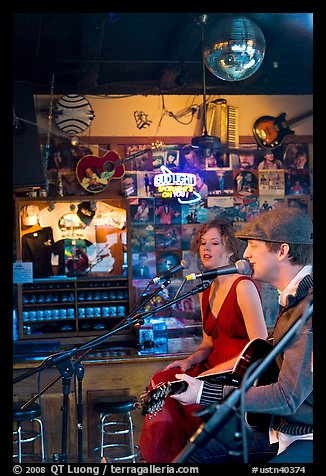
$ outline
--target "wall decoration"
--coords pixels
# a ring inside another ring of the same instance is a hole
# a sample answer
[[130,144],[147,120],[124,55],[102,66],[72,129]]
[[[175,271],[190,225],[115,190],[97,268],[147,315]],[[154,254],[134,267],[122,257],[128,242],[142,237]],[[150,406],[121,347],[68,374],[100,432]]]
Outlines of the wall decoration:
[[180,171],[194,173],[198,170],[205,170],[205,158],[201,154],[201,152],[189,145],[186,145],[181,148],[180,153]]
[[181,222],[181,207],[180,203],[176,200],[171,200],[167,201],[160,199],[155,199],[155,224],[175,224]]
[[248,143],[250,144],[241,144],[241,152],[231,154],[231,162],[233,170],[244,170],[257,169],[258,163],[262,153],[255,144]]
[[179,150],[171,150],[169,149],[165,151],[164,161],[164,165],[168,168],[173,171],[177,171],[178,170],[180,165],[179,160]]
[[[152,150],[147,147],[148,146],[142,145],[127,145],[126,148],[126,159],[133,155],[134,159],[126,161],[125,166],[126,171],[149,171],[153,170],[153,163]],[[138,153],[142,151],[142,152],[139,156]]]
[[[156,251],[156,265],[157,275],[161,275],[167,271],[180,263],[182,258],[182,254],[181,251]],[[182,277],[182,269],[175,273],[174,277]]]
[[132,253],[132,276],[133,280],[138,279],[146,280],[148,281],[156,276],[156,256],[155,252],[144,252],[142,251],[138,253]]
[[206,171],[206,180],[208,188],[208,196],[222,196],[233,195],[232,176],[232,170],[216,170],[214,171]]
[[182,224],[181,227],[181,249],[184,250],[189,250],[190,248],[190,244],[193,237],[198,230],[198,229],[203,225],[199,223],[195,224]]
[[134,224],[131,228],[131,248],[132,252],[139,251],[155,251],[155,247],[154,226],[152,225],[140,225]]
[[267,149],[267,150],[262,151],[262,156],[258,164],[258,170],[277,170],[284,169],[284,167],[281,152],[282,154],[282,149],[271,150]]
[[88,100],[84,97],[77,94],[68,94],[61,97],[56,103],[54,107],[54,118],[57,125],[62,131],[68,134],[77,134],[83,132],[90,126],[91,122],[95,117],[95,114]]
[[303,170],[295,169],[293,170],[287,170],[285,176],[285,195],[310,195],[310,175],[308,170]]
[[[145,262],[150,269],[149,278],[132,275],[132,284],[138,294],[143,290],[152,278],[162,274],[168,262],[172,266],[179,264],[182,259],[191,258],[191,268],[181,270],[179,277],[174,276],[168,293],[176,292],[177,282],[182,283],[182,277],[196,271],[199,264],[195,258],[190,256],[190,246],[192,235],[205,223],[215,218],[221,218],[232,223],[235,230],[239,230],[244,224],[258,214],[283,205],[300,207],[303,211],[312,212],[312,146],[304,143],[288,143],[272,150],[275,159],[281,162],[282,169],[260,169],[264,159],[264,150],[258,148],[256,143],[241,144],[241,154],[226,154],[216,153],[206,158],[189,144],[166,144],[160,149],[143,150],[147,146],[139,145],[124,146],[126,159],[135,153],[141,153],[134,160],[126,161],[124,173],[120,180],[121,187],[118,192],[128,199],[129,204],[130,238],[130,249],[133,268],[137,264],[142,253],[146,254]],[[196,182],[193,190],[199,195],[197,203],[180,203],[177,197],[163,199],[162,195],[154,185],[154,181],[162,172],[161,166],[167,167],[168,173],[176,177],[180,174],[194,174]],[[64,148],[60,147],[65,160],[58,167],[51,162],[52,172],[62,177],[65,194],[73,193],[77,186],[83,195],[87,193],[79,183],[73,181],[73,168],[86,153],[80,146],[73,150],[69,142]],[[192,296],[189,309],[195,308],[195,314],[183,308],[183,303],[169,312],[181,319],[200,320],[200,313],[198,305],[198,296]],[[87,251],[94,263],[95,255],[93,251],[94,239],[99,251],[105,245],[107,238],[102,229],[94,234],[94,230],[87,232],[88,245]],[[266,296],[262,296],[266,303],[267,318],[271,322],[276,311],[269,304],[270,290],[266,289]],[[95,145],[90,145],[88,154],[103,156],[107,152]],[[142,219],[137,213],[141,204],[148,205],[149,212],[146,219]],[[104,272],[104,266],[109,269],[108,256],[96,266],[97,272]],[[290,189],[295,184],[297,179],[303,190]],[[195,283],[186,283],[181,290],[192,287]],[[300,162],[297,156],[300,152],[302,157]]]
[[121,193],[126,197],[133,197],[138,196],[137,174],[137,173],[132,172],[130,173],[125,173],[121,180]]
[[144,223],[142,224],[154,223],[154,200],[146,198],[136,198],[134,199],[130,199],[130,218],[131,222],[136,223]]
[[164,225],[156,225],[154,233],[155,235],[155,248],[159,250],[181,250],[181,230],[180,225],[170,225],[172,226]]
[[137,175],[137,182],[138,196],[141,197],[154,197],[155,195],[154,179],[155,173],[153,172],[138,172]]
[[290,129],[290,126],[293,125],[302,120],[313,115],[313,111],[308,111],[287,121],[285,112],[276,117],[267,115],[259,117],[254,123],[253,128],[253,133],[258,145],[264,148],[276,149],[281,146],[286,136],[294,134],[294,130]]
[[249,196],[253,196],[258,195],[258,175],[256,170],[245,170],[237,172],[233,170],[233,190],[236,195]]
[[291,196],[286,196],[284,201],[286,205],[286,206],[291,207],[298,208],[303,211],[309,213],[311,213],[310,208],[310,203],[309,196],[295,196],[289,195]]
[[205,166],[206,170],[210,170],[231,169],[231,154],[223,154],[216,152],[209,155],[211,156],[206,157],[205,164]]
[[181,223],[184,224],[193,224],[204,223],[207,221],[207,217],[208,211],[206,205],[206,203],[204,207],[204,203],[200,202],[202,203],[196,204],[182,205],[181,212]]
[[265,195],[267,196],[260,195],[259,198],[259,204],[260,210],[261,212],[268,211],[272,209],[284,206],[285,201],[284,197],[269,195]]

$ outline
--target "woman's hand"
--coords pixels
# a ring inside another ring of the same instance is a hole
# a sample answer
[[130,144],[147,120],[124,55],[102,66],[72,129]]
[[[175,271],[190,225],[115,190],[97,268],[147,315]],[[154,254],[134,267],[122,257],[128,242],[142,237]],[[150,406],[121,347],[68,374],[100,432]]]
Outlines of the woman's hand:
[[203,381],[190,376],[186,374],[176,374],[177,379],[186,381],[188,384],[187,390],[179,394],[170,395],[170,397],[175,399],[179,401],[180,403],[185,404],[189,404],[196,403],[197,398],[198,394],[202,387]]
[[191,362],[187,359],[182,359],[184,360],[178,360],[171,363],[166,366],[163,370],[172,369],[170,368],[180,367],[180,369],[184,372],[185,372],[192,367],[192,366]]

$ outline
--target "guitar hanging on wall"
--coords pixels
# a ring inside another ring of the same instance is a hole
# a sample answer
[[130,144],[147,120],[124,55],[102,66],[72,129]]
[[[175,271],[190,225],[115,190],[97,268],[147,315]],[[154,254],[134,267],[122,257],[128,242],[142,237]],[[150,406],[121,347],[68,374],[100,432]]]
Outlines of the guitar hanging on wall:
[[286,113],[281,113],[278,117],[268,116],[262,116],[255,121],[253,128],[253,134],[259,146],[266,148],[277,148],[281,146],[284,139],[286,136],[296,133],[289,127],[292,125],[304,119],[313,115],[313,111],[309,111],[289,120],[286,120]]
[[124,175],[125,171],[124,163],[137,157],[138,157],[151,150],[163,148],[163,144],[160,142],[156,142],[143,148],[123,159],[122,160],[116,151],[108,151],[101,157],[90,155],[86,155],[79,160],[76,167],[76,175],[80,184],[87,192],[96,193],[102,192],[108,185],[111,179],[119,179]]

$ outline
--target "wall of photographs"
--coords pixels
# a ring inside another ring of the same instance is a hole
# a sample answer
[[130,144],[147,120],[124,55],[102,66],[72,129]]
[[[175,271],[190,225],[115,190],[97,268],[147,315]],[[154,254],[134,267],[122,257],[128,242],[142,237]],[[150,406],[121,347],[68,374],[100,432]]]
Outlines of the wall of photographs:
[[[195,287],[195,282],[186,282],[184,278],[187,274],[200,271],[200,263],[190,253],[190,243],[194,234],[202,224],[218,216],[231,222],[236,230],[240,229],[244,223],[253,219],[257,215],[271,209],[285,205],[299,208],[311,214],[312,198],[312,151],[309,144],[289,143],[276,149],[258,149],[256,144],[241,144],[241,150],[236,154],[226,154],[216,153],[204,158],[195,150],[186,145],[165,145],[164,150],[154,150],[125,163],[126,170],[121,183],[123,193],[129,198],[130,204],[132,274],[132,281],[139,295],[142,293],[150,279],[161,274],[184,259],[189,263],[189,267],[176,273],[170,285],[157,298],[158,305],[167,300],[188,292]],[[154,183],[155,176],[160,173],[162,164],[172,173],[192,173],[196,175],[195,197],[163,197]],[[200,322],[198,294],[196,294],[175,304],[171,309],[164,311],[165,315],[176,316],[185,324],[192,322]],[[278,311],[276,290],[261,282],[260,287],[262,293],[267,326],[272,327]],[[139,146],[126,146],[126,157],[136,151]]]
[[[118,145],[119,153],[108,152],[109,147],[99,145],[72,149],[70,144],[60,144],[48,157],[48,177],[51,195],[86,195],[93,194],[96,199],[117,194],[128,199],[130,206],[130,237],[129,248],[131,256],[131,274],[136,303],[145,291],[150,280],[184,260],[190,265],[175,274],[169,286],[161,291],[148,306],[148,310],[161,305],[177,296],[187,296],[156,316],[174,317],[181,326],[200,322],[198,294],[187,295],[198,283],[185,281],[185,275],[200,271],[200,264],[190,253],[190,243],[193,235],[202,224],[218,216],[231,222],[236,230],[259,214],[273,208],[285,205],[299,208],[312,214],[313,179],[312,174],[312,144],[288,142],[275,149],[263,149],[252,143],[242,143],[238,153],[215,153],[205,157],[187,144],[165,144],[151,149],[148,145]],[[109,178],[109,186],[100,188],[98,193],[82,186],[82,177],[77,177],[76,170],[85,156],[94,154],[92,165],[100,176],[108,171],[103,170],[105,159],[114,163],[114,175]],[[162,170],[162,165],[166,174],[195,174],[197,184],[193,187],[170,188],[163,186],[164,192],[155,183]],[[275,290],[264,284],[260,283],[267,325],[272,326],[278,310]]]

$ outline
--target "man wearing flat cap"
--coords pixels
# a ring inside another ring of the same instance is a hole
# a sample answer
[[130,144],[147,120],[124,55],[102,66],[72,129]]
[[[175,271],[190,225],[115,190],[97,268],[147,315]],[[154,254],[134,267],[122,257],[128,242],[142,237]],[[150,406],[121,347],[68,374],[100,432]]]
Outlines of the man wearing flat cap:
[[[312,310],[312,270],[313,226],[309,215],[298,209],[281,207],[261,214],[251,221],[245,224],[242,230],[236,233],[238,238],[247,241],[243,257],[251,263],[253,279],[268,283],[278,289],[280,310],[275,326],[268,339],[275,346],[301,317],[301,322],[294,334],[280,350],[276,357],[277,371],[273,383],[267,382],[252,386],[245,392],[243,410],[248,415],[263,415],[268,418],[269,424],[265,427],[255,426],[248,437],[246,456],[249,463],[261,462],[284,463],[313,463],[313,371],[312,367],[313,345]],[[183,374],[179,374],[175,377],[188,381],[188,387],[185,392],[172,396],[184,404],[197,403],[204,405],[217,405],[217,413],[234,387],[202,381]],[[223,463],[242,462],[233,458],[228,442],[228,421],[205,445],[199,445],[191,452],[187,454],[187,462],[196,463]]]

